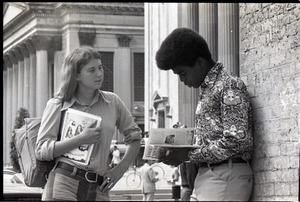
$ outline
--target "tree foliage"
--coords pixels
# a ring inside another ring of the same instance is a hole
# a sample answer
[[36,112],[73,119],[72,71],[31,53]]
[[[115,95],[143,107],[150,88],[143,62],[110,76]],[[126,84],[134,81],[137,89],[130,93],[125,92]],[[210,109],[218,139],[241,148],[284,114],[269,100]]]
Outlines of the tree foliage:
[[29,113],[27,109],[21,107],[17,112],[15,121],[14,126],[12,133],[12,137],[10,143],[10,155],[11,163],[13,167],[13,169],[17,171],[17,172],[21,172],[20,170],[20,166],[18,161],[18,157],[16,149],[15,141],[16,129],[18,129],[22,127],[25,123],[25,118],[29,118],[30,117]]

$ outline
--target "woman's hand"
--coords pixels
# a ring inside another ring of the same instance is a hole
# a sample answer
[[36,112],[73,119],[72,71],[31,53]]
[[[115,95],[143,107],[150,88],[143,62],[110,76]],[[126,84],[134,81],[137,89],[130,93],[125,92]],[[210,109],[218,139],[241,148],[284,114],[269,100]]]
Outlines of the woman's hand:
[[96,124],[96,121],[87,126],[77,137],[80,144],[92,144],[100,140],[102,135],[102,126],[96,127],[93,126]]
[[103,192],[107,192],[114,187],[116,183],[120,180],[128,168],[123,167],[121,164],[119,164],[107,172],[104,176],[104,180],[101,186],[100,185],[100,190]]
[[96,122],[96,121],[89,125],[78,135],[71,138],[66,139],[62,141],[56,141],[55,143],[55,147],[53,155],[53,158],[59,157],[60,156],[83,144],[93,144],[96,142],[101,140],[102,133],[102,129],[101,127],[97,127],[93,128]]

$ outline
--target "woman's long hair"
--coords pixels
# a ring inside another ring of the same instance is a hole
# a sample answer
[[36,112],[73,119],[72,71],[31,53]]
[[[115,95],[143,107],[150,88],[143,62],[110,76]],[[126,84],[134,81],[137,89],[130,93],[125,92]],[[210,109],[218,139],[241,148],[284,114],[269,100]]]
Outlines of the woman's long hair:
[[64,101],[70,101],[76,90],[78,85],[77,79],[77,74],[79,74],[84,65],[85,65],[93,58],[102,60],[101,59],[101,54],[91,47],[82,47],[74,49],[65,59],[62,69],[62,74],[61,79],[60,86],[57,93],[57,97],[58,97]]

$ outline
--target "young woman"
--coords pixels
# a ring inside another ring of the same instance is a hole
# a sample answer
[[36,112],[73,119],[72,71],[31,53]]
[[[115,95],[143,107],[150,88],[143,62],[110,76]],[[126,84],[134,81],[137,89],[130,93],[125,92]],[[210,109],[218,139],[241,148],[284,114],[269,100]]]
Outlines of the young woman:
[[[46,161],[56,159],[56,164],[50,173],[42,195],[42,200],[85,200],[94,201],[109,200],[109,191],[119,180],[128,168],[138,153],[140,148],[141,130],[134,121],[133,117],[119,96],[113,93],[100,90],[104,79],[103,68],[100,55],[97,51],[90,47],[82,47],[74,50],[66,57],[63,67],[61,85],[56,96],[48,101],[44,111],[36,145],[36,155],[39,160]],[[78,110],[101,116],[102,120],[101,124],[98,128],[91,124],[87,127],[78,135],[72,138],[59,141],[60,125],[63,118],[61,114],[69,108]],[[120,163],[115,167],[109,170],[108,163],[107,165],[111,141],[115,131],[115,127],[125,136],[124,141],[127,146],[127,149]],[[93,151],[89,162],[86,166],[64,157],[62,155],[84,144],[94,144]]]

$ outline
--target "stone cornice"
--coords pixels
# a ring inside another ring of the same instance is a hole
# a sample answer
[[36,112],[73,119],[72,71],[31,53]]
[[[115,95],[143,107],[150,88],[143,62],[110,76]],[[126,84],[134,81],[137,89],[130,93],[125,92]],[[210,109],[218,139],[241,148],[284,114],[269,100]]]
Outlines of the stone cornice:
[[118,15],[140,16],[144,16],[144,3],[87,3],[81,2],[83,3],[58,3],[56,8],[60,10],[61,14],[70,13],[86,13],[97,14]]
[[48,3],[44,2],[40,3],[31,2],[27,2],[27,9],[18,16],[3,27],[4,32],[8,32],[11,28],[24,21],[28,21],[28,18],[37,17],[50,17],[57,18],[67,13],[82,13],[116,15],[140,16],[144,15],[144,3],[82,3],[64,3],[66,2],[60,3]]

